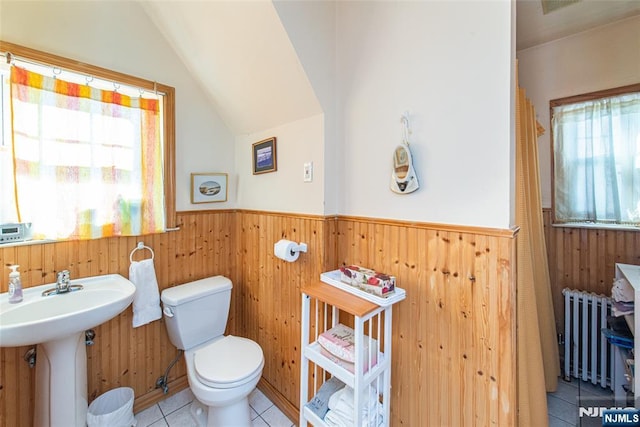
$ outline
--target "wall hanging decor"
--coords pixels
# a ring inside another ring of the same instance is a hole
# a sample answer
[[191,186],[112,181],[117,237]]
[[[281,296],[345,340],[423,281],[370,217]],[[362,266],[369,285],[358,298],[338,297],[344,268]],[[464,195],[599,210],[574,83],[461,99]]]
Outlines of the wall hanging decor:
[[253,175],[276,171],[277,169],[276,137],[272,137],[253,144],[252,146],[253,166]]
[[225,173],[191,173],[191,203],[194,204],[200,203],[221,202],[227,201],[228,175]]
[[390,183],[390,189],[394,192],[400,194],[407,194],[416,191],[419,187],[418,180],[412,162],[412,157],[408,140],[410,131],[408,113],[404,113],[401,118],[402,126],[402,142],[395,148],[393,156],[393,168]]

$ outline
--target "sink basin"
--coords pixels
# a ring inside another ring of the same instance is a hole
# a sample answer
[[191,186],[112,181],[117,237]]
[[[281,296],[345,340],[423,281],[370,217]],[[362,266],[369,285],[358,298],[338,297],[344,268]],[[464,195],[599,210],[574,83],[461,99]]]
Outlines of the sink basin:
[[24,289],[22,303],[8,304],[8,293],[0,294],[0,347],[11,347],[37,344],[34,426],[44,426],[85,427],[88,406],[86,345],[84,331],[102,324],[124,311],[132,302],[136,288],[130,281],[117,274],[112,274],[71,280],[69,285],[82,285],[83,289],[61,294],[42,296],[42,292],[56,286],[51,284]]
[[117,274],[112,274],[71,280],[69,284],[81,284],[85,288],[68,293],[42,296],[42,291],[55,287],[55,283],[24,289],[24,298],[21,303],[9,304],[8,293],[0,294],[0,347],[31,345],[52,341],[93,328],[115,317],[129,306],[133,299],[135,287],[130,281]]

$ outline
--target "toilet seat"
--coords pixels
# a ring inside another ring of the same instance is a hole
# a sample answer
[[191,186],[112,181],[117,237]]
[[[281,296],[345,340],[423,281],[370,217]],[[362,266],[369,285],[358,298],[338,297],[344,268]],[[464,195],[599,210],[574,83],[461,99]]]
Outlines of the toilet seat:
[[262,350],[258,344],[248,339],[229,335],[194,351],[194,370],[199,381],[208,386],[215,388],[231,388],[236,387],[250,380],[261,371],[264,364],[264,360]]

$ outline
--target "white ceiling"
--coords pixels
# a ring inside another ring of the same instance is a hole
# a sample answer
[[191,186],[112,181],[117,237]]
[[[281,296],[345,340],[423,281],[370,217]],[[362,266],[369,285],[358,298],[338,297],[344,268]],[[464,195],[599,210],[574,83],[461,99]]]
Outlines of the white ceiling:
[[217,108],[229,128],[236,135],[254,133],[321,113],[321,108],[304,70],[272,3],[268,1],[185,1],[142,1],[143,7]]
[[640,14],[640,0],[582,0],[544,15],[541,0],[516,0],[516,45],[517,51],[544,43]]
[[[271,128],[320,113],[322,109],[295,50],[272,2],[263,0],[251,1],[148,1],[140,0],[145,10],[169,42],[219,111],[225,121],[234,134],[247,134]],[[640,14],[640,0],[582,0],[545,15],[543,14],[541,0],[516,0],[516,49],[520,50],[629,17]]]

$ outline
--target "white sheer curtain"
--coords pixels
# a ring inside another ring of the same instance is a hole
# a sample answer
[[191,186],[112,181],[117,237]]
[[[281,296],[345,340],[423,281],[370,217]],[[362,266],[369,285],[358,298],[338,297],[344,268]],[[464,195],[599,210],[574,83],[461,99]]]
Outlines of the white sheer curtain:
[[640,92],[618,96],[554,107],[553,114],[555,206],[556,222],[589,222],[640,225]]
[[14,180],[10,188],[14,194],[16,216],[18,221],[32,222],[34,237],[59,240],[68,239],[72,240],[157,233],[165,230],[163,171],[160,104],[159,100],[125,95],[117,91],[109,91],[44,75],[15,66],[11,70],[11,123],[13,144],[12,153]]

